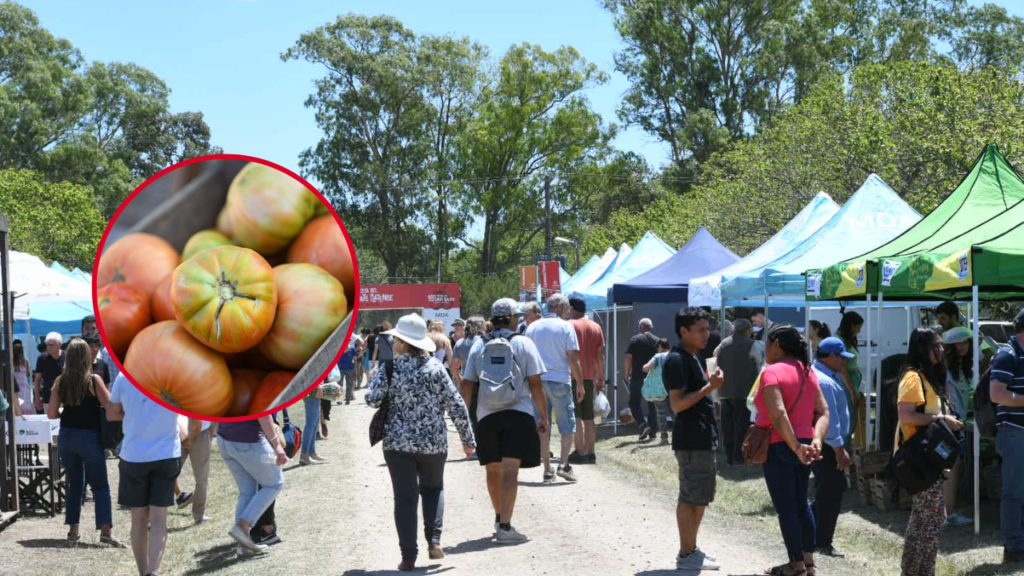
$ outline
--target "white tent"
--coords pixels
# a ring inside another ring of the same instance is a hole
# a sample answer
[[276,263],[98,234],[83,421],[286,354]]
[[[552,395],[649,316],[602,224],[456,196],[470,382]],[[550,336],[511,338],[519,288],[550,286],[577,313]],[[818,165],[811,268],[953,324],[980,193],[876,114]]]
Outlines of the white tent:
[[61,273],[45,265],[40,258],[13,250],[10,254],[10,286],[14,299],[14,320],[30,319],[30,305],[38,303],[75,302],[92,301],[92,287],[86,283]]

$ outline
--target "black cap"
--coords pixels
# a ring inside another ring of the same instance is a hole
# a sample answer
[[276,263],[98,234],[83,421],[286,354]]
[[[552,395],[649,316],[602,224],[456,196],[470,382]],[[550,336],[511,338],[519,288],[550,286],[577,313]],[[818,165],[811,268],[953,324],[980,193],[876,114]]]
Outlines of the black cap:
[[586,313],[586,304],[584,299],[578,296],[571,296],[569,300],[570,307],[578,312],[582,313]]

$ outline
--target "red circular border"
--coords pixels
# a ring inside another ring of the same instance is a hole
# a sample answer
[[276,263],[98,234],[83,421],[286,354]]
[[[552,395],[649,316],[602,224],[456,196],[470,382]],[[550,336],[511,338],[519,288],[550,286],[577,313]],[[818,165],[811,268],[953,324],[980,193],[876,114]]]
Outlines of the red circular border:
[[275,413],[296,403],[324,381],[330,372],[332,367],[337,365],[352,336],[356,322],[360,284],[359,268],[353,243],[349,234],[339,215],[319,191],[300,176],[288,169],[270,161],[252,156],[233,154],[213,154],[194,158],[177,163],[162,170],[149,178],[135,189],[120,205],[105,229],[98,247],[94,262],[92,286],[94,311],[98,330],[105,346],[110,349],[98,312],[97,281],[100,259],[112,226],[118,219],[121,213],[133,198],[152,183],[172,171],[191,164],[214,160],[240,160],[259,163],[277,170],[300,182],[318,198],[328,209],[340,227],[347,243],[353,262],[354,278],[355,282],[354,301],[349,303],[351,318],[348,331],[341,347],[328,369],[308,388],[291,400],[275,408],[256,415],[233,417],[214,417],[195,414],[173,407],[138,384],[124,368],[119,358],[112,354],[110,356],[124,375],[135,387],[149,398],[164,407],[176,413],[200,420],[218,422],[239,422],[253,420]]

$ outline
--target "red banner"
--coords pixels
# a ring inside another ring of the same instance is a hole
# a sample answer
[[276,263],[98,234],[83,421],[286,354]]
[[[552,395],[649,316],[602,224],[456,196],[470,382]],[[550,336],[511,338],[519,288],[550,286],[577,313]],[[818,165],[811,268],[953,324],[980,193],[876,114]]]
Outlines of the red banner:
[[537,286],[537,280],[538,270],[537,266],[520,266],[520,291],[531,291],[536,292]]
[[559,264],[556,260],[551,262],[543,262],[539,263],[541,282],[541,286],[545,293],[552,292],[556,292],[560,290],[560,273]]
[[460,308],[461,297],[459,283],[445,283],[444,284],[368,285],[361,286],[359,308],[364,309],[391,309],[410,308],[443,309]]

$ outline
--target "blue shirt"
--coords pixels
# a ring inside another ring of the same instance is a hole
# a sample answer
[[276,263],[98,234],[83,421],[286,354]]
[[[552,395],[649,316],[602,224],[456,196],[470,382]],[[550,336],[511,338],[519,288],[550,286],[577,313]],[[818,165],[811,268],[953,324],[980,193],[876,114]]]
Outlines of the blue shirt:
[[[1010,343],[1012,348],[1008,347],[1001,348],[993,359],[991,370],[991,380],[1006,384],[1009,391],[1024,397],[1024,352],[1018,342],[1016,337],[1012,337]],[[1011,426],[1024,429],[1024,408],[1003,406],[996,404],[997,425],[1001,426]]]
[[356,347],[354,343],[350,343],[348,348],[341,356],[337,366],[339,370],[355,370],[355,365],[354,360],[356,353]]
[[541,380],[563,383],[567,384],[571,382],[571,373],[567,351],[579,351],[579,347],[575,329],[572,324],[556,315],[549,313],[529,326],[526,331],[525,336],[534,342],[546,369]]
[[817,375],[820,387],[828,405],[829,411],[829,427],[825,443],[834,448],[844,447],[849,437],[852,433],[848,401],[844,386],[839,383],[841,376],[830,369],[820,361],[816,361],[813,367]]
[[181,444],[178,426],[178,414],[156,403],[136,388],[123,374],[119,374],[110,397],[110,402],[121,404],[124,411],[123,427],[124,437],[119,455],[125,461],[136,463],[150,462],[181,457]]

